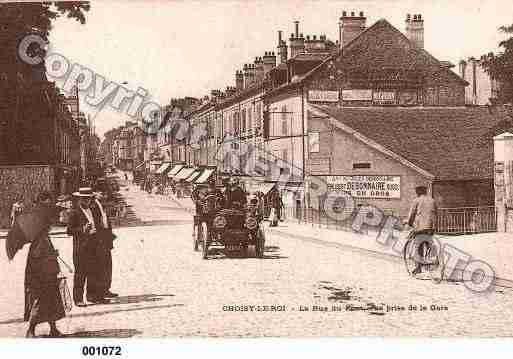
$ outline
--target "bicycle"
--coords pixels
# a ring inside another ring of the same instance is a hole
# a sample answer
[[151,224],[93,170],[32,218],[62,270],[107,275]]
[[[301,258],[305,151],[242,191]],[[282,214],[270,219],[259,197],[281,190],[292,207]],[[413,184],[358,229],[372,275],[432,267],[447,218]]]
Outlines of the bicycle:
[[[403,249],[403,257],[407,272],[411,276],[427,272],[433,281],[438,284],[444,279],[445,263],[442,246],[440,242],[431,236],[433,235],[422,233],[416,233],[415,230],[411,230]],[[420,268],[420,271],[416,271]]]

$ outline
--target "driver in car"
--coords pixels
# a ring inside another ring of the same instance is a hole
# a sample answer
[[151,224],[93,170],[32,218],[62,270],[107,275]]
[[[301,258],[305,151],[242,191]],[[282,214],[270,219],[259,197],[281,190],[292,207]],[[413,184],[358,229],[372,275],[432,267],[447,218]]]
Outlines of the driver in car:
[[237,178],[233,178],[230,184],[226,190],[226,203],[227,207],[232,208],[244,208],[247,203],[246,193],[241,187]]

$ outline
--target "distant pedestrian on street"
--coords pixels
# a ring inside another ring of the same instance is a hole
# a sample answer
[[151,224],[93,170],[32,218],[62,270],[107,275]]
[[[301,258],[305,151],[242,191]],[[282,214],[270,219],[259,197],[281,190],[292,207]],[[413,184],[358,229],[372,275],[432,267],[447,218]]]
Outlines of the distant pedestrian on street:
[[126,172],[124,175],[126,181],[128,181],[128,176]]
[[14,226],[15,221],[18,216],[22,214],[24,210],[23,197],[22,195],[19,195],[15,202],[13,204],[11,208],[10,220],[11,228]]
[[271,194],[271,206],[273,214],[271,219],[270,217],[271,222],[271,226],[278,226],[278,223],[280,219],[281,221],[282,215],[283,203],[279,192],[276,188]]
[[60,272],[58,261],[58,252],[54,247],[49,236],[50,226],[56,217],[56,210],[51,201],[51,195],[45,191],[38,195],[35,208],[29,213],[23,214],[16,220],[15,225],[10,231],[6,242],[7,257],[12,260],[18,250],[22,248],[24,244],[30,243],[25,270],[25,303],[24,320],[29,322],[26,338],[34,338],[36,326],[41,323],[48,322],[50,326],[49,337],[63,337],[62,333],[57,329],[56,322],[65,317],[64,303],[59,288],[60,280],[58,276]]

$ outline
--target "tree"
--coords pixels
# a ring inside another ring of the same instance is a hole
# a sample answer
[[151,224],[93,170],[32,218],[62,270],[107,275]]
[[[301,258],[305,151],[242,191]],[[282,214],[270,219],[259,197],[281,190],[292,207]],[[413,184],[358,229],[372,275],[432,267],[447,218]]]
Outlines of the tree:
[[[2,51],[0,55],[0,63],[10,64],[12,67],[17,61],[17,47],[20,40],[24,37],[30,34],[36,34],[42,37],[46,42],[52,27],[52,22],[60,16],[65,15],[69,18],[74,19],[82,24],[86,23],[85,13],[90,10],[90,6],[89,2],[79,1],[73,2],[41,2],[19,3],[0,3],[0,25],[1,29],[0,44]],[[32,56],[37,55],[45,57],[45,51],[35,44],[27,50]],[[21,68],[8,69],[14,71],[29,72],[35,69]]]
[[[504,50],[497,54],[491,53],[481,56],[481,62],[483,67],[488,74],[494,79],[498,80],[501,84],[499,95],[499,101],[504,102],[513,102],[513,36],[510,37],[500,42],[499,47]],[[499,31],[507,35],[513,35],[513,24],[508,26],[500,26]]]
[[76,20],[83,24],[86,22],[85,13],[90,10],[90,4],[86,1],[52,2],[8,3],[4,3],[0,4],[0,22],[9,35],[18,35],[17,32],[21,31],[26,33],[37,32],[47,40],[49,33],[52,28],[52,21],[63,15]]

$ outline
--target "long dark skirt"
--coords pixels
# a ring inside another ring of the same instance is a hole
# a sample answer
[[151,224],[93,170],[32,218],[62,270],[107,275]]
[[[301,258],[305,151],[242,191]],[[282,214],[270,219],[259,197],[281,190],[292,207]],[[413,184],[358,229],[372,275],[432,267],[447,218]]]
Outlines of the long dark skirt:
[[58,269],[58,263],[51,263],[54,259],[48,259],[34,258],[29,255],[25,273],[25,305],[24,320],[34,324],[56,321],[65,317],[65,311],[59,290],[59,280],[56,273],[51,270],[44,270],[56,265]]

